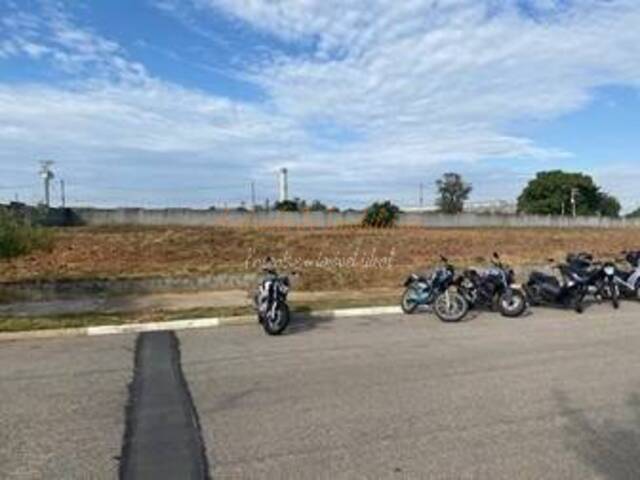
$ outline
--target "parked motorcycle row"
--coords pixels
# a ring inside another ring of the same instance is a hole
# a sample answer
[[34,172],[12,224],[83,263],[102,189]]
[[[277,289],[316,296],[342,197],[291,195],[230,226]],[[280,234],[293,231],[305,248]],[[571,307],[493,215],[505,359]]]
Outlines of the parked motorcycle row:
[[470,309],[485,308],[498,311],[506,317],[520,317],[530,306],[554,306],[574,309],[578,313],[583,313],[585,300],[589,295],[599,301],[610,301],[614,308],[619,308],[621,298],[632,298],[640,300],[640,251],[622,252],[627,268],[618,267],[617,263],[596,261],[592,255],[584,252],[568,254],[565,263],[556,264],[553,259],[548,260],[558,272],[558,276],[536,271],[532,272],[524,285],[516,285],[514,270],[501,261],[499,254],[494,252],[491,267],[481,272],[469,269],[456,276],[455,269],[446,257],[441,257],[442,265],[429,276],[410,275],[405,284],[406,289],[401,300],[402,310],[408,314],[413,313],[421,306],[430,306],[435,314],[444,322],[457,322],[462,320]]
[[[471,309],[486,309],[499,312],[505,317],[520,317],[531,306],[554,306],[572,309],[579,313],[583,312],[585,299],[590,296],[599,301],[608,301],[617,309],[622,298],[640,299],[640,251],[621,252],[624,258],[613,262],[596,261],[591,254],[584,252],[568,254],[564,263],[557,263],[552,258],[548,261],[560,274],[553,275],[533,270],[524,286],[516,283],[514,270],[503,262],[499,254],[494,252],[490,267],[482,271],[467,269],[458,274],[452,263],[446,257],[441,256],[441,265],[428,276],[411,274],[404,283],[405,290],[401,300],[401,309],[407,314],[415,313],[421,306],[429,306],[442,322],[460,322]],[[254,303],[260,323],[268,335],[279,335],[287,328],[290,318],[287,296],[290,289],[289,276],[277,274],[275,269],[268,267],[263,270],[265,274],[254,295]],[[619,267],[618,264],[625,262],[627,267]]]

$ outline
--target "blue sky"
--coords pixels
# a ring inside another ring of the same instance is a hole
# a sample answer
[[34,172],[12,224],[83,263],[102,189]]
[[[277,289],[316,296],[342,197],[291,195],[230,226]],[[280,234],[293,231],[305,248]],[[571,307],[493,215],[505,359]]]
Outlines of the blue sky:
[[639,182],[640,120],[640,4],[634,0],[405,0],[93,0],[0,0],[0,201],[18,198],[35,203],[42,195],[37,175],[38,159],[53,158],[58,176],[65,179],[71,204],[169,206],[234,205],[250,199],[250,182],[255,181],[259,200],[276,198],[275,171],[284,165],[290,169],[291,194],[342,206],[360,206],[377,199],[389,199],[406,206],[416,203],[419,182],[425,183],[427,200],[432,199],[434,179],[448,170],[460,171],[474,186],[472,200],[514,199],[536,171],[555,168],[586,171],[629,209],[640,206]]

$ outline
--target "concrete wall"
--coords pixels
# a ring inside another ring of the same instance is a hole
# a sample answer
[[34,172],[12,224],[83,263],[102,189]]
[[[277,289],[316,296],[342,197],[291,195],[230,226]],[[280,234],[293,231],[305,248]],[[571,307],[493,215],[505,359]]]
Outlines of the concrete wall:
[[[180,209],[97,209],[73,208],[73,223],[94,226],[139,225],[146,226],[220,226],[243,227],[332,227],[358,225],[363,217],[361,212],[310,212],[302,213],[280,212],[259,212],[255,213],[231,211]],[[448,215],[437,213],[405,213],[400,216],[399,225],[432,228],[450,228],[505,227],[518,228],[535,227],[558,228],[583,227],[592,228],[640,228],[640,219],[629,220],[594,217],[580,217],[575,219],[568,217],[517,215],[498,215],[465,213],[458,215]]]

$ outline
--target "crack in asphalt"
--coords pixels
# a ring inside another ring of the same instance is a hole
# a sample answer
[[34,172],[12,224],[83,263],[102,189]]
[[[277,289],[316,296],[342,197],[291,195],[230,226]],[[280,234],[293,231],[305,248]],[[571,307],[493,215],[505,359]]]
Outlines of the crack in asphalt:
[[129,386],[129,397],[126,409],[126,421],[120,461],[119,478],[123,480],[147,480],[178,479],[209,480],[209,466],[197,412],[186,380],[181,367],[180,343],[174,332],[141,333],[137,338],[136,343],[133,379]]

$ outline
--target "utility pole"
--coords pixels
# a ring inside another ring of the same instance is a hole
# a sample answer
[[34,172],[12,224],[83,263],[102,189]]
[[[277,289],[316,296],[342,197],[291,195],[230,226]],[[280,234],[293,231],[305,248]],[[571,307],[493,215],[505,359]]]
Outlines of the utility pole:
[[251,181],[251,209],[254,210],[256,209],[256,198],[255,185],[255,181]]
[[54,162],[50,160],[44,160],[40,162],[41,164],[41,168],[39,172],[44,184],[45,204],[47,208],[50,206],[50,182],[55,176],[51,169]]
[[577,214],[576,210],[576,198],[579,192],[580,191],[576,188],[572,188],[571,190],[571,194],[572,214],[574,218],[575,218]]
[[62,208],[66,208],[66,200],[65,183],[64,179],[60,179],[60,184],[61,202]]

